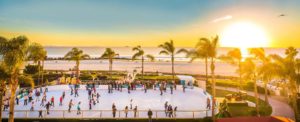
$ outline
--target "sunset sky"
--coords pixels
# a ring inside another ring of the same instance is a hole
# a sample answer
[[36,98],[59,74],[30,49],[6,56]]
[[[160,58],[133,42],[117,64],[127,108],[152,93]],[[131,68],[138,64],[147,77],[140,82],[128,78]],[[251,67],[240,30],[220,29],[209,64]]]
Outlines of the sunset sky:
[[156,46],[161,43],[171,39],[175,41],[175,46],[186,47],[193,47],[200,37],[211,37],[216,35],[220,35],[220,46],[226,47],[248,45],[246,46],[269,47],[284,47],[291,46],[300,47],[300,0],[294,0],[222,0],[218,1],[208,0],[4,0],[0,0],[0,35],[9,38],[21,35],[27,36],[31,41],[38,42],[46,46],[109,46],[113,47],[142,45],[147,47]]

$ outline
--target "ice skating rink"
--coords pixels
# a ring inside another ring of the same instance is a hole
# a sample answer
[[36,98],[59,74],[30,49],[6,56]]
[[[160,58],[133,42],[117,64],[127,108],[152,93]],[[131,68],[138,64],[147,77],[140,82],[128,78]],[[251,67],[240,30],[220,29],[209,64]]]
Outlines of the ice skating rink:
[[[29,111],[31,107],[31,102],[26,106],[23,105],[24,98],[20,99],[19,105],[15,105],[15,118],[38,118],[38,110],[43,110],[43,118],[112,118],[112,104],[114,103],[117,109],[117,113],[116,117],[120,118],[124,118],[125,116],[124,112],[125,106],[129,107],[128,119],[133,117],[133,112],[130,108],[130,101],[132,98],[132,105],[133,107],[137,106],[138,110],[138,118],[147,118],[147,112],[150,108],[153,112],[153,118],[167,118],[164,109],[164,105],[166,101],[174,107],[177,106],[176,118],[200,118],[211,115],[211,111],[206,111],[206,101],[208,97],[212,97],[201,88],[195,87],[192,89],[186,88],[184,93],[181,85],[177,85],[177,90],[174,90],[172,95],[169,89],[161,95],[159,90],[148,89],[146,94],[143,90],[138,88],[130,92],[130,95],[125,87],[121,91],[113,90],[113,93],[108,93],[108,85],[101,85],[97,87],[97,91],[101,96],[98,103],[96,105],[92,105],[92,110],[89,110],[88,92],[86,89],[85,85],[80,85],[79,93],[79,97],[74,97],[74,93],[71,97],[70,93],[71,91],[69,85],[56,85],[54,86],[48,86],[47,101],[51,101],[50,100],[53,95],[55,99],[55,106],[50,108],[50,114],[46,116],[46,108],[40,105],[42,94],[40,97],[40,101],[35,101],[35,97],[33,98],[35,102],[34,104],[34,111]],[[63,91],[65,91],[66,95],[62,106],[59,106],[59,99]],[[76,114],[78,102],[81,102],[80,108],[81,106],[82,113],[78,115]],[[74,105],[69,113],[68,110],[68,104],[71,98]],[[8,112],[4,110],[3,115],[4,118],[8,117]]]

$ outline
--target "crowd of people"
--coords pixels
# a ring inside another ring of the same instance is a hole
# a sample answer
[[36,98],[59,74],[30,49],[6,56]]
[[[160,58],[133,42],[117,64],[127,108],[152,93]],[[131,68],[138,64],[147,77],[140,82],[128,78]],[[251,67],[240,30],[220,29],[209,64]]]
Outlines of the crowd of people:
[[[63,90],[61,94],[58,99],[52,96],[47,101],[47,97],[48,87],[40,87],[34,89],[28,88],[20,90],[16,98],[16,105],[20,105],[20,99],[23,99],[23,106],[27,106],[30,105],[30,112],[35,110],[34,106],[39,103],[40,108],[46,108],[46,114],[50,114],[50,109],[55,107],[55,100],[58,100],[59,102],[58,106],[64,106],[64,100],[66,96],[66,92]],[[111,82],[107,84],[108,86],[108,94],[113,93],[114,90],[121,92],[123,88],[127,88],[127,92],[130,94],[131,91],[137,90],[137,88],[142,89],[144,93],[147,93],[147,89],[160,90],[160,95],[163,95],[168,89],[170,94],[173,94],[173,90],[176,90],[176,84],[172,83],[163,82],[157,83],[159,82],[148,83],[150,82],[141,83],[143,82],[134,82],[130,83],[126,82]],[[87,97],[89,109],[90,110],[99,103],[99,100],[101,96],[96,89],[95,83],[86,85]],[[68,112],[71,112],[73,106],[76,105],[77,115],[81,115],[81,101],[77,101],[75,104],[73,100],[79,97],[79,85],[73,85],[69,84],[70,95],[74,99],[70,99],[67,106],[68,106]],[[138,117],[138,106],[133,104],[133,99],[130,99],[129,105],[125,106],[124,110],[124,114],[127,119],[128,115],[128,112],[132,111],[134,118]],[[164,109],[165,111],[166,117],[176,117],[177,106],[173,106],[166,101],[164,105]],[[3,110],[6,111],[9,107],[9,98],[4,99],[4,105]],[[112,107],[112,115],[115,119],[116,116],[117,108],[113,102]],[[153,113],[150,108],[147,114],[150,120],[152,117]],[[211,99],[207,98],[207,109],[210,109],[210,100]],[[39,117],[43,117],[43,110],[39,108]],[[185,88],[183,85],[183,92],[185,92]]]

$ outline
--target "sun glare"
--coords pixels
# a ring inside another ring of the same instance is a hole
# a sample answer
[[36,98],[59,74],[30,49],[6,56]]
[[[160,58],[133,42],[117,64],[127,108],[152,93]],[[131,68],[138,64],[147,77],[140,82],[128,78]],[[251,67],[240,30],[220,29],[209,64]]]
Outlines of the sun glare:
[[221,34],[221,39],[220,43],[222,47],[236,47],[240,48],[242,53],[243,57],[246,57],[248,55],[247,50],[247,48],[256,47],[264,47],[268,45],[268,39],[264,30],[260,27],[259,26],[249,22],[240,22],[227,26]]

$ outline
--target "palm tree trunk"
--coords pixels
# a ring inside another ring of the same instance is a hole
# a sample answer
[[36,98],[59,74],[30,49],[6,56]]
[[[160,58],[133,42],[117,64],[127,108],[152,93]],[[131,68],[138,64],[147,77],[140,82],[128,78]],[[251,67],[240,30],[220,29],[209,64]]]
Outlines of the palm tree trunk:
[[206,67],[205,65],[206,75],[206,83],[208,83],[208,59],[209,58],[205,57],[205,63]]
[[256,76],[254,76],[254,90],[255,96],[256,108],[256,112],[258,116],[260,116],[259,109],[259,103],[258,99],[259,99],[257,87],[256,82]]
[[13,75],[11,78],[11,87],[10,85],[11,89],[11,92],[9,104],[9,115],[8,122],[14,122],[14,112],[15,98],[17,86],[18,85],[17,76],[18,75],[14,74]]
[[289,80],[290,82],[291,87],[290,85],[291,89],[290,87],[291,91],[291,95],[292,103],[294,111],[294,116],[295,114],[296,121],[299,120],[299,115],[298,110],[297,97],[298,99],[297,95],[298,97],[297,92],[297,87],[296,89],[297,85],[298,84],[294,81],[296,80],[291,79]]
[[79,81],[79,61],[76,61],[76,82],[78,85]]
[[144,77],[144,56],[142,56],[142,80]]
[[112,61],[113,63],[112,59],[109,59],[109,70],[110,74],[109,72],[110,78],[112,78]]
[[[6,81],[1,81],[0,92],[0,109],[2,112],[3,106],[3,96],[5,84],[3,83]],[[2,113],[1,111],[0,114],[0,122],[2,122]]]
[[172,67],[172,72],[173,84],[175,81],[175,77],[174,64],[174,56],[173,53],[171,57]]
[[239,64],[239,90],[243,90],[242,81],[242,79],[241,66],[242,68],[241,64],[241,60],[240,58],[238,62]]
[[43,73],[44,69],[44,60],[42,60],[42,68],[41,81],[42,86],[44,84],[43,80],[44,76],[44,71]]
[[268,105],[269,104],[268,99],[268,94],[267,83],[264,83],[264,87],[265,95],[265,101]]
[[215,78],[214,71],[215,69],[214,58],[211,58],[211,70],[212,84],[212,116],[213,122],[215,122],[215,102],[216,104],[215,97],[216,93],[215,92]]
[[40,85],[40,75],[41,65],[40,67],[41,63],[42,62],[38,61],[38,84],[36,85]]

